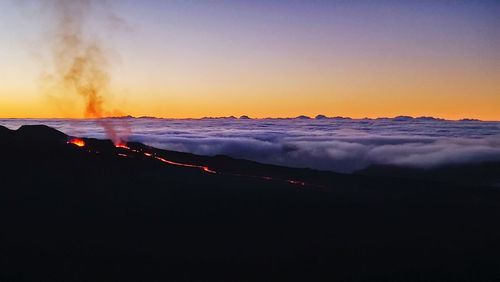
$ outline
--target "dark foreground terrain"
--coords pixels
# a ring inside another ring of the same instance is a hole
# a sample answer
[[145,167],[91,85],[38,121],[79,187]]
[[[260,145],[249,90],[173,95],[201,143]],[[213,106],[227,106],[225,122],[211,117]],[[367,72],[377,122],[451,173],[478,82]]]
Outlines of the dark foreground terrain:
[[[67,143],[67,136],[51,128],[40,126],[25,126],[14,132],[0,126],[0,225],[0,281],[291,281],[500,281],[500,190],[493,187],[455,184],[372,175],[346,175],[302,169],[290,169],[223,157],[203,157],[154,149],[138,144],[127,144],[128,148],[116,148],[111,142],[85,139],[86,144],[83,148]],[[206,172],[200,166],[205,166],[218,173]],[[193,164],[200,167],[179,166],[174,164]]]

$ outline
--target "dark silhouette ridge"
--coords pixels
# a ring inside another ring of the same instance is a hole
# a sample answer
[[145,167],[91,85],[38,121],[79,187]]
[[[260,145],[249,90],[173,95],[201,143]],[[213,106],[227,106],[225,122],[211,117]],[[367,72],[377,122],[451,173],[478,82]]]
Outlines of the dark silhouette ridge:
[[445,119],[432,117],[428,116],[423,116],[419,117],[414,118],[419,121],[445,121]]
[[360,175],[382,177],[395,177],[411,179],[418,179],[444,182],[459,185],[474,185],[495,186],[499,186],[500,182],[500,162],[488,161],[490,162],[486,162],[463,164],[453,164],[441,166],[434,168],[418,168],[404,167],[392,165],[372,165],[354,173]]
[[47,126],[43,125],[22,125],[15,133],[19,135],[26,139],[32,138],[35,140],[64,141],[68,140],[67,139],[67,135],[57,130]]
[[414,119],[413,117],[409,116],[397,116],[393,118],[392,119],[392,120],[397,121],[410,121]]
[[8,128],[0,125],[0,136],[6,136],[6,135],[11,133],[11,130]]
[[301,115],[294,118],[295,119],[300,119],[307,120],[311,119],[309,116]]
[[[84,148],[66,142],[71,138],[45,126],[31,126],[15,131],[0,129],[0,146],[2,182],[0,189],[0,281],[278,281],[494,281],[500,279],[500,228],[497,223],[500,215],[500,191],[489,187],[457,185],[399,178],[350,175],[266,165],[222,156],[210,157],[160,150],[137,143],[128,143],[128,148],[117,148],[108,140],[84,139]],[[169,165],[143,154],[150,154],[178,162],[209,166],[219,172],[214,174],[195,168]],[[268,178],[293,179],[315,183],[311,187]]]
[[[484,120],[468,118],[464,118],[456,120],[451,120],[443,118],[437,117],[427,116],[423,116],[415,117],[409,116],[381,117],[376,117],[370,118],[366,117],[362,118],[342,117],[342,116],[329,117],[321,114],[317,114],[315,118],[321,120],[325,119],[344,120],[362,119],[363,120],[383,120],[406,121],[446,121],[469,122],[481,122]],[[219,116],[210,117],[194,118],[176,118],[166,117],[144,116],[135,117],[130,115],[125,116],[114,116],[104,117],[100,119],[166,119],[188,119],[192,120],[215,119],[253,119],[248,117],[248,115],[243,115],[238,118],[234,116],[225,116],[227,117]],[[311,119],[313,118],[303,115],[295,117],[272,117],[270,116],[262,119]]]
[[461,119],[458,121],[465,122],[480,122],[482,121],[478,119],[464,118],[462,119]]

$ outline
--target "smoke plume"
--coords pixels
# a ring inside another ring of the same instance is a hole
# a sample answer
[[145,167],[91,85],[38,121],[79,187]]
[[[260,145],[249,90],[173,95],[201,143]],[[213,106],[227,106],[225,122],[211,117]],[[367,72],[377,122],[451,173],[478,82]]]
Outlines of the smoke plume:
[[[84,0],[49,0],[47,4],[52,16],[49,20],[52,40],[50,50],[53,61],[53,79],[57,86],[53,89],[63,89],[64,95],[79,96],[85,101],[83,117],[96,119],[99,125],[103,126],[109,138],[116,144],[122,142],[128,133],[128,126],[122,122],[112,121],[103,119],[112,115],[116,115],[117,111],[110,111],[106,106],[106,97],[109,91],[110,74],[109,69],[109,57],[102,44],[106,41],[99,40],[97,33],[92,33],[90,24],[94,18],[94,14],[98,11],[109,8],[104,1]],[[106,32],[106,27],[99,27],[101,34]]]

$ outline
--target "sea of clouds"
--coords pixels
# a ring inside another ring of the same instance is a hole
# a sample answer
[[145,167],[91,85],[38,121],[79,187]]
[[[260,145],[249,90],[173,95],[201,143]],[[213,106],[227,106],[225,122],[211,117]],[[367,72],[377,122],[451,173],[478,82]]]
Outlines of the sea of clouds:
[[[215,155],[219,154],[273,164],[297,167],[306,167],[343,172],[352,172],[366,167],[372,164],[391,164],[423,168],[454,164],[471,163],[485,161],[500,161],[500,122],[457,121],[423,120],[365,119],[359,120],[335,119],[212,119],[190,120],[131,118],[108,121],[131,132],[127,140],[140,142],[159,148],[193,153],[203,155]],[[106,138],[104,130],[93,120],[37,119],[0,119],[0,125],[15,129],[24,124],[44,124],[58,129],[72,136]]]

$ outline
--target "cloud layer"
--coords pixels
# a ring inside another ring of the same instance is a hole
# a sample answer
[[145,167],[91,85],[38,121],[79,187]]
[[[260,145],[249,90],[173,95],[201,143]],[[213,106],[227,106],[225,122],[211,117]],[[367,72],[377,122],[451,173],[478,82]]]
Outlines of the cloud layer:
[[[372,164],[392,164],[415,167],[435,167],[448,164],[469,163],[491,160],[500,161],[500,122],[422,121],[368,120],[279,120],[275,119],[251,120],[211,119],[203,120],[129,119],[133,134],[128,139],[160,148],[194,153],[204,155],[224,154],[233,157],[280,165],[346,172],[350,172],[367,167]],[[57,128],[70,135],[104,138],[105,134],[101,128],[91,121],[75,120],[0,120],[0,124],[12,128],[16,128],[23,124],[45,124]]]

